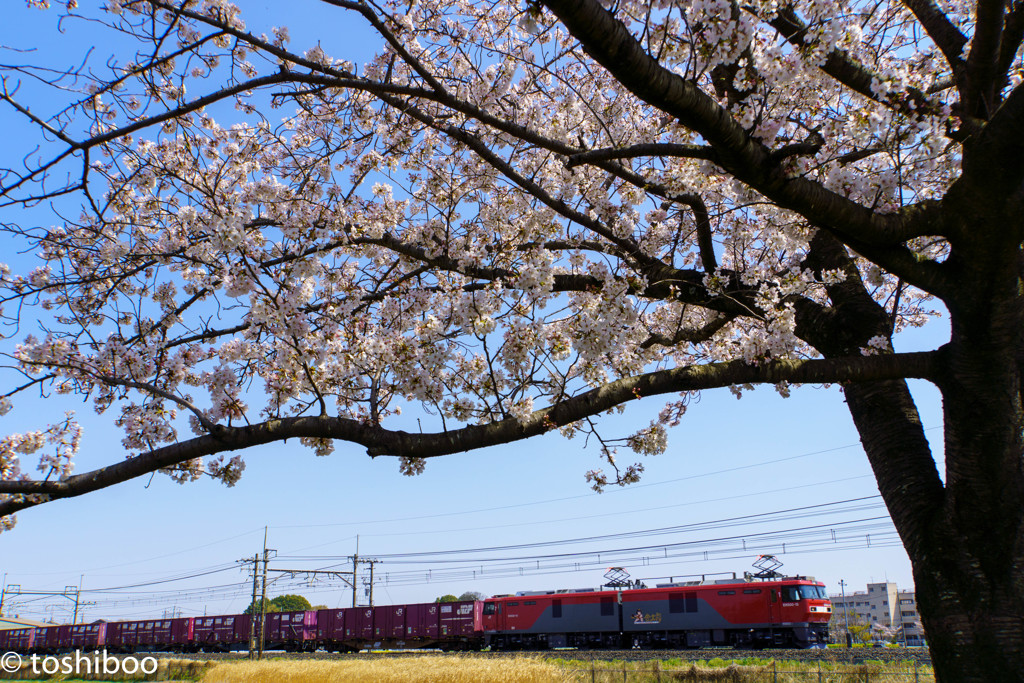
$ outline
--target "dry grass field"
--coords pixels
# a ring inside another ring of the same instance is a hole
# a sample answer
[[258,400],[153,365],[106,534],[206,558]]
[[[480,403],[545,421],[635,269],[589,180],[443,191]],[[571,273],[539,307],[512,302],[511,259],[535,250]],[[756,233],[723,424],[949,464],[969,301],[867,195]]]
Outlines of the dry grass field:
[[492,658],[423,656],[415,658],[338,661],[281,661],[219,663],[202,678],[202,683],[316,683],[334,681],[349,683],[390,683],[394,682],[439,683],[646,683],[679,681],[737,683],[913,683],[934,683],[931,667],[916,667],[912,664],[891,664],[871,663],[858,665],[805,663],[769,660],[730,662],[720,660],[696,663],[650,661],[646,662],[591,662],[546,659],[526,656],[496,659]]
[[412,681],[426,683],[560,683],[579,679],[576,675],[565,667],[539,658],[523,657],[488,659],[469,657],[438,657],[424,656],[395,659],[338,661],[284,661],[238,662],[219,664],[210,670],[202,679],[202,683],[321,683],[325,682],[364,683],[403,683]]
[[[694,663],[676,659],[645,661],[586,661],[525,656],[495,658],[491,657],[423,655],[399,658],[320,660],[284,660],[209,662],[190,660],[161,660],[158,672],[151,676],[85,676],[89,680],[119,681],[146,680],[212,683],[322,683],[326,682],[363,683],[668,683],[675,681],[706,683],[935,683],[931,667],[908,662],[896,663],[867,662],[859,664],[783,661],[767,659],[714,660]],[[18,672],[0,674],[0,680],[40,680],[26,668]],[[56,675],[42,680],[69,680],[67,676]]]

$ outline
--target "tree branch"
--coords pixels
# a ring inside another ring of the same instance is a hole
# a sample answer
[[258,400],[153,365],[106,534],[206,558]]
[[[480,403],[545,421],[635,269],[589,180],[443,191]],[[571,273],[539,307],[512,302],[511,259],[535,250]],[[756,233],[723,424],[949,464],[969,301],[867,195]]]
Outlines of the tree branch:
[[828,189],[819,183],[802,177],[788,178],[781,167],[771,164],[770,151],[752,137],[712,98],[695,85],[663,67],[647,53],[626,27],[596,0],[544,0],[546,4],[592,56],[637,97],[675,117],[705,138],[719,155],[718,164],[737,178],[781,206],[801,214],[813,223],[834,232],[843,242],[923,290],[940,295],[950,289],[940,264],[920,261],[913,252],[901,245],[904,241],[925,235],[942,235],[943,226],[934,202],[911,206],[895,214],[879,214]]
[[959,81],[958,73],[962,76],[964,63],[962,57],[963,48],[969,40],[949,19],[937,4],[931,0],[903,0],[905,4],[921,23],[925,30],[943,54],[954,73],[954,78]]
[[1005,17],[1003,32],[1000,41],[998,58],[996,68],[996,74],[1000,77],[1000,81],[995,83],[996,91],[1000,90],[1007,85],[1007,75],[1015,59],[1024,38],[1024,3],[1020,0],[1015,0],[1010,10]]
[[646,143],[623,148],[609,148],[592,150],[570,155],[566,162],[566,167],[571,168],[583,164],[616,159],[631,158],[647,156],[670,156],[715,161],[715,152],[713,148],[707,146],[664,143]]
[[827,383],[872,381],[902,378],[929,378],[935,371],[938,352],[915,353],[814,360],[778,360],[756,365],[736,361],[663,370],[618,380],[535,411],[523,420],[510,418],[484,425],[474,425],[439,433],[412,433],[387,429],[354,419],[327,416],[283,418],[241,427],[219,427],[215,433],[160,448],[96,470],[68,477],[61,481],[0,481],[0,493],[14,496],[0,503],[0,517],[44,502],[33,497],[41,496],[48,500],[72,497],[100,489],[197,458],[294,438],[340,439],[364,446],[371,457],[383,455],[422,458],[434,457],[526,439],[572,423],[641,397],[753,383]]
[[1002,39],[1004,16],[1004,0],[979,0],[976,4],[977,19],[969,53],[967,60],[967,87],[961,90],[966,111],[987,120],[998,104],[996,100],[998,96],[996,91],[998,76],[996,69]]

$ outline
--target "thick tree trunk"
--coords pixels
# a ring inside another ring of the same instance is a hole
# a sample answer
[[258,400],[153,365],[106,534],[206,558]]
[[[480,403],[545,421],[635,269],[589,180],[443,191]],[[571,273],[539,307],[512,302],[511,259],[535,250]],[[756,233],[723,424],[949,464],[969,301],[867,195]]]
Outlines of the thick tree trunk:
[[943,394],[946,472],[945,485],[936,481],[937,473],[906,385],[900,381],[857,384],[846,388],[847,401],[890,513],[913,563],[918,606],[940,683],[1024,681],[1024,517],[1021,513],[1024,484],[1020,366],[1016,355],[1022,326],[1015,292],[989,291],[965,295],[963,309],[951,305],[952,339],[943,350],[945,361],[936,382]]
[[[946,419],[957,424],[947,426],[947,470],[960,479],[946,486],[937,483],[937,474],[905,383],[896,381],[856,385],[846,388],[847,400],[882,493],[913,564],[917,602],[939,683],[1024,681],[1024,561],[1021,556],[1022,523],[1019,498],[1012,497],[1020,479],[1020,453],[1016,438],[1002,445],[1002,455],[994,452],[982,455],[964,453],[965,443],[949,436],[949,431],[985,432],[987,423],[1006,421],[1007,401],[1002,401],[1001,416],[992,415],[986,420],[977,414],[973,423],[957,409],[987,402],[965,392],[945,400]],[[965,476],[971,467],[985,471],[985,477]],[[1001,470],[990,463],[1009,465]]]
[[[1009,568],[997,577],[987,575],[980,568],[987,557],[976,563],[964,562],[969,553],[958,546],[954,524],[948,523],[948,545],[934,548],[942,556],[914,562],[916,596],[938,681],[942,683],[974,682],[981,683],[1024,681],[1024,614],[1022,610],[1021,569]],[[990,539],[990,546],[995,548],[1001,545],[996,539]]]

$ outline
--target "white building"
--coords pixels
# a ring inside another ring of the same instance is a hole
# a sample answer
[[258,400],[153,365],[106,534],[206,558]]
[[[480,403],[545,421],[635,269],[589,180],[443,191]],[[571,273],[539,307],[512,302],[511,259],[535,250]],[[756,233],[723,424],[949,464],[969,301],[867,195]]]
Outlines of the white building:
[[846,592],[845,597],[841,594],[830,596],[833,606],[833,615],[840,621],[847,610],[851,618],[855,615],[862,621],[872,625],[879,625],[896,632],[896,641],[910,646],[924,645],[925,639],[916,605],[915,591],[899,590],[894,582],[868,584],[866,591]]

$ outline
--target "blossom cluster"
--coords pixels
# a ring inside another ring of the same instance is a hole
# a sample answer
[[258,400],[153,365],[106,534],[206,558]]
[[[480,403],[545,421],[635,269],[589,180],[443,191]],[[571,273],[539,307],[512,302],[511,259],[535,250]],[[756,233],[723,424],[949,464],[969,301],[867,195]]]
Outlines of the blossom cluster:
[[[46,337],[26,336],[14,355],[29,376],[51,375],[61,390],[89,396],[100,413],[116,405],[125,448],[134,455],[222,425],[305,414],[332,414],[382,426],[411,403],[434,417],[440,429],[512,419],[525,424],[538,408],[618,379],[666,368],[739,359],[752,364],[819,353],[798,331],[798,301],[830,306],[829,287],[859,279],[880,305],[896,299],[895,329],[922,323],[930,313],[926,296],[852,251],[853,270],[815,270],[804,263],[818,226],[768,198],[704,154],[629,154],[595,163],[569,163],[578,154],[650,144],[701,147],[707,139],[641,99],[593,61],[570,34],[536,4],[457,1],[379,2],[381,51],[358,67],[324,44],[291,50],[289,29],[278,25],[269,37],[247,33],[239,8],[226,0],[181,3],[182,12],[168,16],[157,2],[108,2],[107,9],[119,29],[151,43],[152,54],[96,83],[82,112],[104,138],[89,168],[88,188],[103,201],[31,240],[43,264],[22,276],[0,271],[5,301],[35,302],[54,315]],[[772,23],[781,9],[774,0],[661,2],[616,2],[615,15],[664,68],[695,86],[767,152],[779,153],[784,173],[884,216],[912,203],[940,196],[959,172],[959,147],[949,138],[950,104],[935,86],[950,74],[901,3],[883,2],[869,12],[835,0],[791,2],[808,27],[800,45],[789,44]],[[685,410],[686,395],[623,443],[639,454],[661,453]],[[871,94],[854,92],[821,69],[836,51],[874,69]],[[188,92],[211,92],[256,77],[278,78],[271,86],[231,90],[236,109],[217,118],[203,106],[188,107]],[[209,474],[233,485],[245,467],[238,459],[186,462],[168,472],[181,482]],[[57,436],[42,432],[8,436],[2,443],[3,478],[18,476],[17,459]],[[66,477],[79,435],[61,431],[55,455],[42,458],[40,467]],[[175,29],[177,45],[163,45],[139,28],[138,14]],[[137,137],[131,124],[176,106],[185,110]],[[922,259],[944,259],[943,243],[925,238],[908,244]],[[321,456],[335,449],[331,441],[309,437],[301,443]],[[643,467],[629,464],[616,474],[619,483],[637,480]],[[866,339],[864,354],[890,349],[889,338]],[[902,105],[910,91],[930,94],[913,111]],[[423,459],[402,458],[403,473],[421,472]],[[610,480],[596,469],[586,477],[599,488]]]

